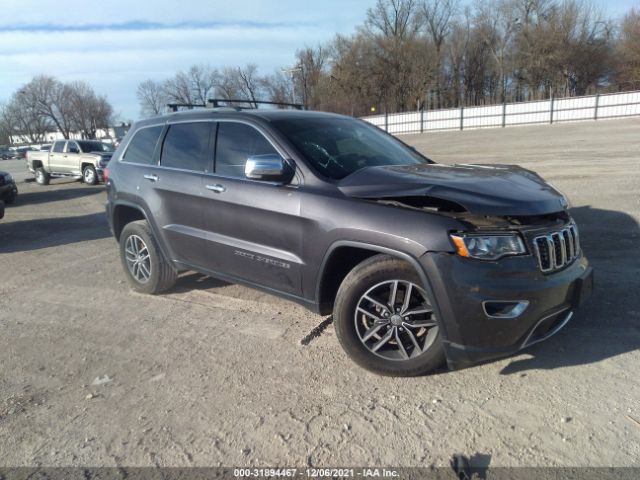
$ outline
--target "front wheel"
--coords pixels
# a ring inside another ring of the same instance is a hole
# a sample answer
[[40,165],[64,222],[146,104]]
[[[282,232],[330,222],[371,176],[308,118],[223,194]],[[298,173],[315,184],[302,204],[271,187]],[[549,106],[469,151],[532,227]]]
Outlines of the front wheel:
[[41,167],[40,167],[35,170],[35,179],[37,184],[42,185],[49,185],[50,181],[50,175]]
[[364,368],[379,374],[397,376],[415,376],[432,372],[442,366],[445,360],[439,325],[433,306],[433,301],[422,286],[418,275],[410,265],[403,261],[387,255],[377,255],[359,264],[346,276],[339,289],[335,302],[333,316],[337,336],[343,348],[354,361]]
[[129,223],[124,228],[120,236],[120,250],[121,262],[133,289],[141,293],[158,294],[170,288],[175,284],[177,273],[164,258],[147,222],[143,220]]
[[6,196],[4,200],[5,204],[12,204],[14,203],[17,196],[17,190],[18,189],[14,190]]
[[98,177],[95,169],[92,165],[88,165],[84,167],[83,172],[83,182],[89,185],[96,185],[98,182]]

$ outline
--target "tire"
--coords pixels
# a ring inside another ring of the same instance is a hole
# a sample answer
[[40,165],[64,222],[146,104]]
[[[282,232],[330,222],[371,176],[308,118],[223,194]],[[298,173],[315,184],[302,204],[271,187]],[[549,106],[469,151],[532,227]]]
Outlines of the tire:
[[[163,256],[157,242],[146,221],[142,220],[129,223],[124,228],[120,236],[120,255],[122,264],[130,284],[135,291],[148,294],[158,294],[171,288],[176,283],[177,273]],[[134,259],[144,258],[145,253],[149,258],[144,260],[145,269],[138,261],[138,269],[132,266]]]
[[49,185],[50,181],[50,176],[42,167],[35,169],[35,179],[37,184],[42,185]]
[[82,178],[83,182],[89,185],[96,185],[98,182],[98,178],[97,173],[94,166],[90,165],[86,165],[83,170],[83,174]]
[[8,195],[6,196],[4,200],[5,204],[12,204],[14,203],[17,196],[17,192],[13,192],[13,191]]
[[[344,279],[338,291],[334,305],[333,316],[336,334],[341,345],[352,360],[363,368],[381,375],[398,376],[416,376],[434,372],[444,364],[445,358],[438,321],[431,305],[435,304],[427,294],[415,269],[406,262],[387,255],[376,255],[357,265]],[[394,311],[388,308],[395,288],[395,293]],[[403,302],[409,291],[409,302]]]

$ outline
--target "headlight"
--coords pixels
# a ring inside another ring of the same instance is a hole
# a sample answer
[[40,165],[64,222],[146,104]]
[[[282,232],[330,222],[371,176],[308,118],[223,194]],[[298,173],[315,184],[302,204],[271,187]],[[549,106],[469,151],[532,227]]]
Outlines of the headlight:
[[516,234],[452,234],[451,237],[459,255],[465,257],[486,260],[495,260],[504,256],[519,255],[526,253],[526,249],[520,236]]

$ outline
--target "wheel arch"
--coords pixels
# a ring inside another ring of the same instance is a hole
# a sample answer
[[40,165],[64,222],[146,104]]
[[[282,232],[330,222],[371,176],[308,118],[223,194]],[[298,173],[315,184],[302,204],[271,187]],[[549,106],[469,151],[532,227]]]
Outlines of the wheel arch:
[[113,206],[112,214],[111,214],[113,233],[116,238],[119,242],[121,233],[125,226],[129,223],[139,220],[144,220],[149,223],[146,213],[142,208],[136,205],[127,203],[118,203]]
[[[379,254],[386,254],[404,260],[413,267],[431,298],[437,303],[431,283],[417,258],[408,253],[387,247],[361,242],[344,240],[335,242],[331,245],[324,256],[319,272],[316,290],[316,300],[321,314],[330,314],[335,296],[340,285],[348,273],[357,265],[366,259]],[[437,316],[441,315],[437,306],[435,305]]]

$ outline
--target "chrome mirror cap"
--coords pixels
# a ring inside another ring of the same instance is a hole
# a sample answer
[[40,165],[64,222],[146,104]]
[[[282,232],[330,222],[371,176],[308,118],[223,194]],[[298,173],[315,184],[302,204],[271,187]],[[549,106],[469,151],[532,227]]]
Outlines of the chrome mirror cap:
[[258,180],[265,180],[280,181],[284,180],[287,174],[287,166],[282,158],[276,154],[267,154],[263,155],[256,155],[248,158],[245,165],[245,174],[246,178]]

